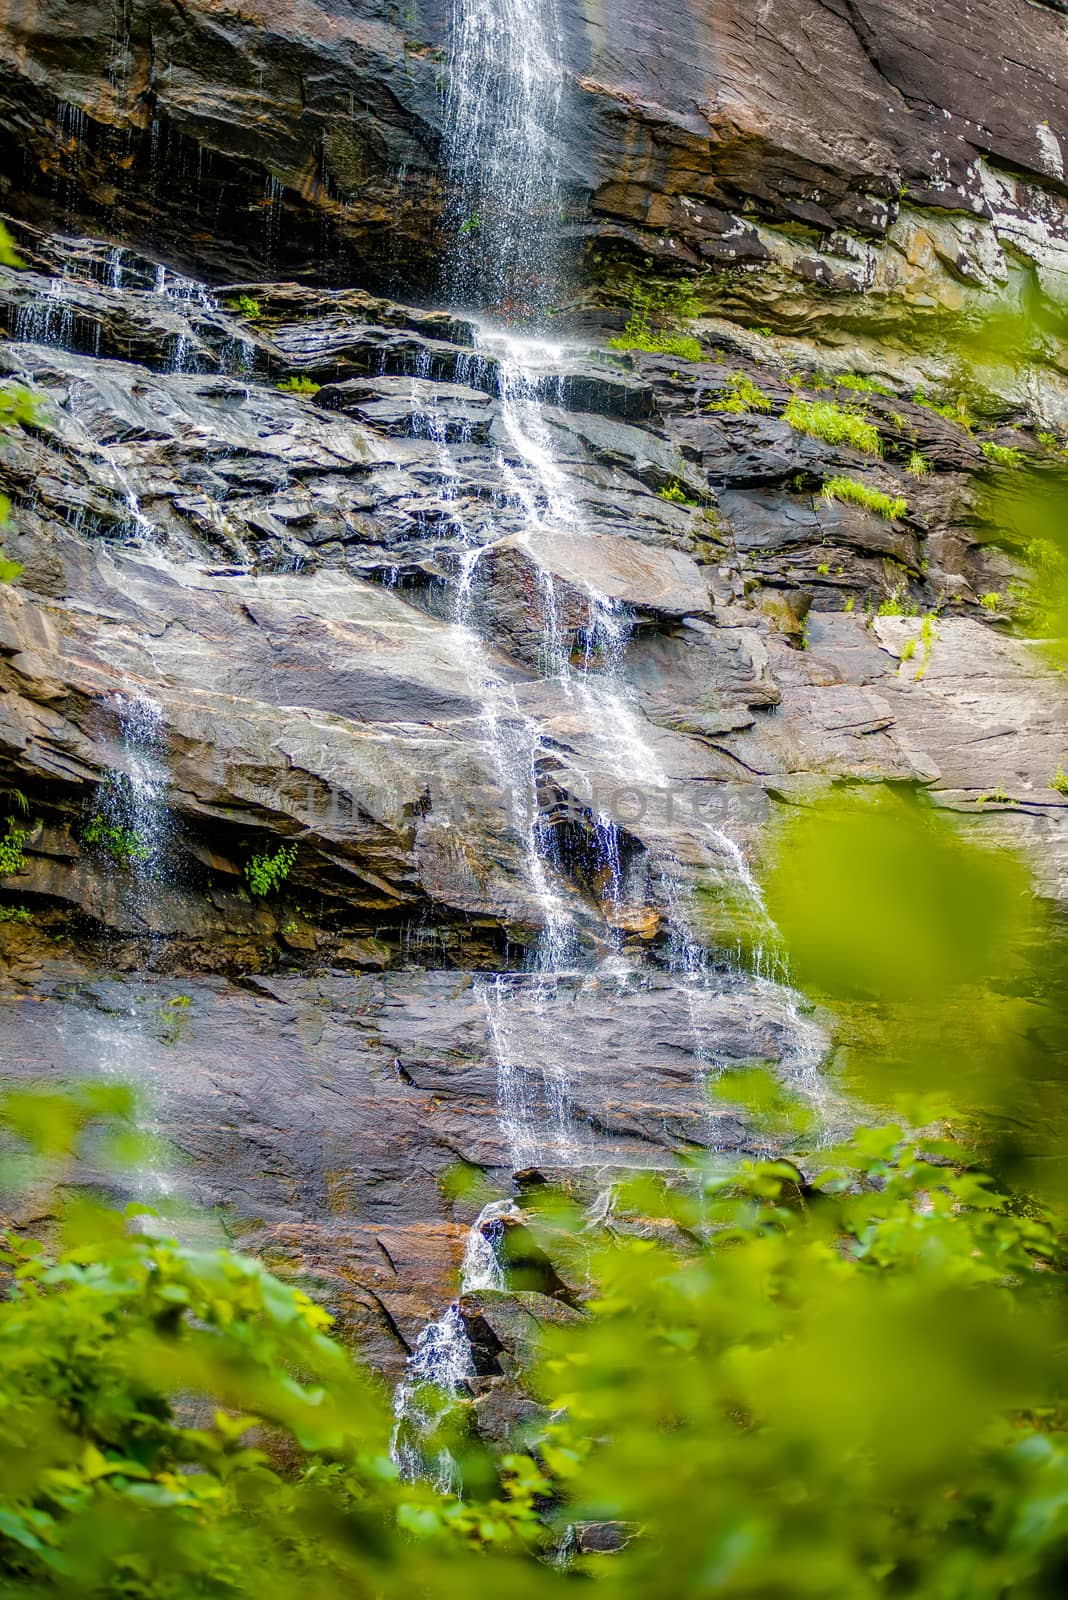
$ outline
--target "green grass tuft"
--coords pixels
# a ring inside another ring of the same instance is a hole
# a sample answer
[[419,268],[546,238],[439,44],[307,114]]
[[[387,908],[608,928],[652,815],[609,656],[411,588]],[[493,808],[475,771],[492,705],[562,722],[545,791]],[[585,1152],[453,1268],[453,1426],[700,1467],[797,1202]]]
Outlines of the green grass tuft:
[[639,351],[647,353],[669,355],[686,361],[697,362],[703,360],[703,351],[699,341],[693,336],[652,331],[647,325],[641,326],[635,325],[632,320],[621,335],[608,341],[613,349],[624,351]]
[[305,376],[292,376],[277,383],[276,388],[282,392],[311,395],[317,394],[322,386],[316,381]]
[[832,381],[835,387],[863,393],[872,393],[889,397],[894,393],[891,389],[868,376],[855,373],[849,373],[832,377]]
[[738,370],[729,374],[724,381],[729,393],[709,403],[709,410],[735,414],[766,413],[772,411],[772,400],[747,376]]
[[786,422],[797,431],[822,439],[831,444],[846,443],[866,454],[881,455],[881,445],[877,429],[865,416],[855,411],[842,408],[832,401],[806,401],[795,395],[789,401],[784,414]]
[[834,500],[858,505],[888,520],[903,517],[907,511],[907,501],[902,497],[894,497],[856,480],[843,476],[835,476],[824,483],[822,491],[823,497],[830,502]]
[[999,466],[1011,469],[1018,468],[1024,459],[1025,453],[1018,448],[1000,445],[992,441],[982,441],[979,447],[986,459]]
[[1049,781],[1049,788],[1059,794],[1068,796],[1068,773],[1064,770],[1063,765],[1059,765],[1057,770],[1051,777]]

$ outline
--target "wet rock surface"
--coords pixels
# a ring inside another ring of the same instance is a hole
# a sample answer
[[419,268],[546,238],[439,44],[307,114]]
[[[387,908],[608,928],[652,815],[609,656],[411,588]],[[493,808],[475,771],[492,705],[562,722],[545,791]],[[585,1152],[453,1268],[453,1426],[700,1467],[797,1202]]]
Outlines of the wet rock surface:
[[[996,277],[1006,248],[1035,255],[1046,272],[1066,250],[1063,130],[1068,124],[1064,21],[1055,8],[1022,0],[973,0],[965,29],[951,0],[774,0],[755,19],[749,1],[643,4],[578,0],[559,9],[566,92],[549,159],[565,180],[565,232],[603,255],[737,272],[743,299],[755,270],[796,320],[813,314],[811,288],[845,297],[902,286],[921,307],[923,279],[935,277],[944,296],[975,275]],[[279,264],[313,270],[348,253],[350,276],[422,288],[436,281],[450,184],[444,159],[449,7],[441,0],[406,7],[388,0],[276,0],[272,5],[129,0],[118,10],[108,1],[8,0],[0,9],[0,115],[12,208],[51,223],[64,208],[93,228],[153,240],[169,259],[218,278],[263,275]]]
[[[859,397],[884,440],[881,458],[798,433],[782,417],[790,397],[825,395],[711,337],[701,363],[615,353],[602,344],[531,348],[463,319],[354,292],[254,281],[217,293],[164,274],[131,250],[23,233],[31,268],[0,273],[0,367],[39,399],[38,416],[0,444],[0,484],[14,506],[3,546],[24,572],[0,593],[0,783],[27,798],[25,863],[1,885],[4,904],[28,918],[0,924],[0,1049],[15,1076],[133,1075],[165,1142],[155,1176],[281,1269],[306,1277],[381,1366],[397,1372],[426,1322],[451,1298],[471,1216],[439,1186],[457,1160],[484,1169],[501,1189],[524,1166],[596,1182],[615,1165],[670,1164],[680,1147],[764,1148],[742,1116],[708,1103],[703,1079],[730,1064],[767,1060],[818,1099],[822,1034],[782,985],[739,972],[729,947],[694,967],[705,912],[736,892],[781,807],[805,803],[828,780],[920,783],[977,829],[1027,848],[1046,893],[1068,891],[1067,802],[1048,783],[1063,757],[1064,688],[980,598],[1025,574],[1018,550],[989,546],[975,504],[988,465],[972,433],[901,394]],[[88,825],[118,797],[139,797],[151,860],[109,855]],[[898,520],[824,499],[821,484],[841,473],[908,500]],[[490,1436],[527,1405],[487,1372],[476,1402]],[[276,893],[251,893],[250,861],[295,846],[294,864]],[[477,1309],[486,1349],[522,1335],[489,1300]],[[760,385],[769,411],[717,410],[741,375]],[[1033,422],[1020,416],[1019,447],[1042,456]],[[557,939],[554,968],[539,969],[536,952]],[[569,1309],[543,1282],[528,1294]]]

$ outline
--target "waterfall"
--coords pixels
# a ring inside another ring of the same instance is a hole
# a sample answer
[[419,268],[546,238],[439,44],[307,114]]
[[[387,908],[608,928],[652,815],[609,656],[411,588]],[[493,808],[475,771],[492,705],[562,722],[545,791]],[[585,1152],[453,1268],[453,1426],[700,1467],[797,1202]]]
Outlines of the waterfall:
[[559,261],[555,238],[558,232],[561,192],[557,146],[564,80],[559,0],[451,0],[450,54],[444,107],[446,130],[445,158],[451,193],[448,216],[453,243],[446,269],[446,291],[453,302],[538,319],[546,313],[557,286]]
[[[442,1315],[423,1330],[407,1362],[404,1375],[394,1393],[394,1429],[390,1452],[407,1481],[427,1477],[442,1494],[458,1490],[458,1464],[449,1447],[433,1438],[441,1423],[477,1375],[472,1349],[457,1298]],[[512,1200],[489,1202],[469,1229],[460,1275],[460,1296],[480,1291],[503,1292],[506,1287],[506,1273],[499,1254],[506,1217],[519,1217]]]

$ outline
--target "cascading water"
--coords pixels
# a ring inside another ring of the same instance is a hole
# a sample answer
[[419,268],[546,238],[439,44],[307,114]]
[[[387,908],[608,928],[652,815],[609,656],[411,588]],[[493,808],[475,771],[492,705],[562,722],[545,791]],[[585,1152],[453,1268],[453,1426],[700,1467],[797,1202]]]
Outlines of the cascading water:
[[[406,1479],[429,1478],[443,1494],[457,1489],[457,1463],[450,1449],[432,1438],[443,1417],[477,1375],[473,1354],[458,1300],[452,1302],[442,1316],[423,1330],[407,1363],[404,1377],[395,1392],[392,1454]],[[460,1276],[460,1296],[481,1291],[504,1291],[507,1275],[499,1252],[507,1217],[519,1215],[511,1201],[497,1201],[485,1206],[469,1231]]]
[[454,242],[446,270],[446,291],[456,303],[537,317],[544,315],[559,284],[558,244],[561,195],[557,147],[564,83],[559,0],[451,0],[451,46],[445,107],[447,167],[451,192],[450,213]]
[[[569,352],[545,340],[540,329],[559,284],[560,169],[555,158],[564,88],[557,0],[453,0],[446,142],[455,244],[444,278],[449,298],[528,325],[523,334],[482,327],[472,367],[493,375],[502,421],[497,466],[505,490],[490,518],[473,527],[451,485],[464,481],[458,454],[467,442],[430,404],[419,430],[436,444],[449,528],[460,551],[450,605],[468,676],[523,852],[528,883],[542,912],[543,931],[524,974],[500,974],[479,984],[489,1043],[497,1066],[498,1120],[512,1167],[612,1162],[612,1143],[579,1119],[552,1005],[560,985],[595,967],[596,981],[624,987],[634,979],[633,963],[588,950],[554,858],[553,831],[542,817],[538,779],[547,735],[497,670],[477,627],[476,595],[484,561],[501,538],[519,536],[530,558],[540,591],[542,673],[593,739],[587,755],[600,774],[622,787],[639,785],[670,800],[671,782],[626,674],[633,623],[624,607],[589,584],[583,650],[561,623],[554,574],[538,557],[539,535],[580,542],[588,531],[572,481],[557,459],[545,398],[564,404],[558,376]],[[406,1473],[430,1475],[442,1488],[456,1489],[456,1463],[447,1450],[429,1458],[420,1445],[473,1376],[471,1352],[457,1302],[422,1334],[396,1397],[395,1453]],[[691,902],[691,889],[666,843],[647,867],[659,880],[668,926],[667,965],[690,1010],[696,1068],[703,1075],[719,1067],[714,1043],[702,1021],[715,1006],[706,945]],[[777,977],[774,930],[741,848],[724,830],[706,821],[697,825],[710,865],[729,879],[757,929],[756,966]],[[606,915],[626,894],[620,828],[612,814],[594,807],[590,814]],[[815,1096],[821,1036],[787,1001],[783,1010],[790,1035],[783,1069]],[[485,1212],[471,1233],[487,1271],[484,1235]],[[464,1290],[475,1285],[470,1243],[461,1279]]]

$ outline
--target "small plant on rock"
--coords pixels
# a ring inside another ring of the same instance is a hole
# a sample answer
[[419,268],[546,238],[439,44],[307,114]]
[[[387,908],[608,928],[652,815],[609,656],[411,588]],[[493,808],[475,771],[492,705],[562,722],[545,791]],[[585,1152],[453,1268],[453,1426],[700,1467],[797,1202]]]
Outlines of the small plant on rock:
[[657,491],[660,498],[670,503],[682,505],[693,505],[697,503],[690,499],[682,485],[676,480]]
[[25,847],[30,837],[31,829],[19,827],[13,817],[8,817],[8,832],[0,841],[0,876],[6,876],[22,871],[25,865]]
[[1059,794],[1068,796],[1068,773],[1064,769],[1063,765],[1059,765],[1057,770],[1051,777],[1049,781],[1049,788]]
[[147,861],[152,854],[150,845],[136,830],[111,822],[103,812],[97,811],[92,815],[83,832],[82,839],[85,844],[98,848],[117,865],[126,866]]
[[825,483],[821,492],[825,500],[856,504],[888,520],[904,517],[908,509],[906,500],[902,497],[891,496],[857,480],[842,476],[835,476]]
[[691,279],[676,284],[646,287],[636,283],[631,288],[631,312],[623,333],[609,341],[611,348],[622,351],[641,351],[646,353],[670,355],[683,360],[698,362],[705,357],[700,342],[691,335],[677,330],[698,314],[697,287]]
[[1024,452],[1018,448],[1001,445],[993,441],[981,441],[980,448],[985,458],[995,465],[1011,469],[1017,469],[1024,459]]
[[861,412],[842,408],[832,401],[806,401],[795,395],[789,401],[784,413],[785,420],[794,430],[822,439],[831,444],[847,444],[860,451],[874,455],[881,455],[881,444],[877,428]]
[[277,383],[276,387],[280,392],[313,395],[319,392],[321,385],[313,379],[302,375],[290,377]]
[[282,845],[273,855],[265,853],[253,855],[244,867],[244,876],[252,895],[265,896],[277,890],[289,875],[297,855],[297,845],[288,846]]
[[32,920],[30,911],[24,906],[15,907],[9,906],[0,907],[0,924],[28,924]]
[[724,379],[728,393],[709,403],[709,410],[735,414],[768,413],[773,409],[771,400],[747,375],[735,370]]
[[901,581],[879,603],[876,614],[882,617],[906,617],[918,615],[918,607],[909,595],[905,583]]
[[979,599],[979,603],[982,608],[990,612],[995,612],[999,610],[1002,602],[1001,593],[992,591],[982,594]]
[[242,292],[228,302],[229,306],[248,321],[257,321],[262,315],[262,305],[259,300]]
[[911,476],[920,477],[927,475],[930,470],[928,461],[919,450],[912,450],[906,464],[906,470]]
[[884,396],[890,396],[894,393],[891,389],[868,376],[854,373],[849,373],[833,377],[834,387],[859,392],[872,393]]

